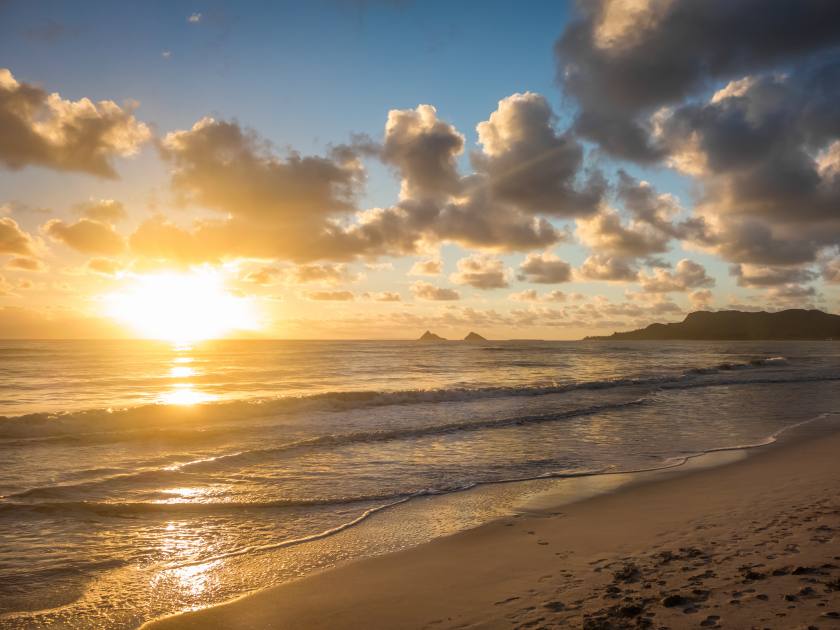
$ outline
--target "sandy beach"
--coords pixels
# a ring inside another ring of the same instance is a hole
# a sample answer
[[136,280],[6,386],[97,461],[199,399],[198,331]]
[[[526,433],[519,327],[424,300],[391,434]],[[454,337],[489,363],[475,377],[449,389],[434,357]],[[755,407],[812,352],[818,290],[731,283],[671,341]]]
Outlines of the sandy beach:
[[667,628],[706,627],[751,628],[840,628],[840,497],[836,494],[840,479],[840,434],[770,446],[736,463],[664,477],[569,505],[551,508],[551,497],[542,498],[541,507],[488,523],[484,526],[402,552],[351,563],[220,606],[159,620],[146,626],[147,630],[202,628],[430,628],[498,627]]

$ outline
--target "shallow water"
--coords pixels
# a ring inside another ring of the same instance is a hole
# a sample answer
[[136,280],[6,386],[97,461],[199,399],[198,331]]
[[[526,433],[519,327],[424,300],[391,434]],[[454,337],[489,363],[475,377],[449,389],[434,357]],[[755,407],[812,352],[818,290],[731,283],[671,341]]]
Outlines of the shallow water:
[[148,342],[0,342],[0,505],[0,626],[131,627],[156,616],[215,603],[353,557],[385,552],[469,527],[508,511],[523,497],[504,481],[549,477],[532,488],[535,493],[555,484],[594,484],[619,471],[667,467],[692,454],[768,442],[782,430],[821,415],[840,413],[840,345],[828,342],[491,342],[473,345],[460,343],[227,341],[180,347]]

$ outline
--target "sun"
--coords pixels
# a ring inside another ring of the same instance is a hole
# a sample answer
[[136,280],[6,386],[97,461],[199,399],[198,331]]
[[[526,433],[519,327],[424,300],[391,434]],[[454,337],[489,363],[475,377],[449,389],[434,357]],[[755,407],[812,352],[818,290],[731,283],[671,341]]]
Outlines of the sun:
[[106,311],[112,317],[128,325],[143,337],[181,343],[185,343],[220,337],[234,330],[252,330],[259,328],[252,300],[231,294],[225,287],[222,274],[212,269],[201,269],[188,272],[167,272],[151,274],[139,274],[127,276],[128,285],[120,290],[104,296]]

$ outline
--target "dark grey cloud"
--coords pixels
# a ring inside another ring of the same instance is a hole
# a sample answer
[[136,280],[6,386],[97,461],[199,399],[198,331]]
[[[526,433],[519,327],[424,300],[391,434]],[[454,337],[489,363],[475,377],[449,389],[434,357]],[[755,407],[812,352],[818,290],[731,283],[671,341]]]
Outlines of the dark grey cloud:
[[810,282],[817,278],[817,274],[807,268],[799,267],[787,267],[744,264],[737,264],[730,267],[730,274],[737,278],[737,284],[742,287],[757,288],[764,288],[790,284],[801,284]]
[[[716,253],[731,262],[767,265],[792,265],[812,262],[840,240],[840,219],[836,210],[840,201],[840,115],[836,106],[840,95],[840,4],[827,0],[660,0],[596,0],[578,5],[578,15],[556,44],[560,83],[579,106],[574,129],[610,154],[625,159],[671,166],[695,178],[697,197],[695,217],[671,226],[648,221],[664,232]],[[619,177],[619,196],[625,186]],[[625,195],[628,208],[633,199]]]
[[403,198],[416,199],[445,199],[459,191],[460,179],[457,168],[457,156],[463,152],[465,138],[452,125],[438,119],[435,108],[430,105],[421,105],[413,110],[390,110],[385,129],[385,139],[381,149],[382,161],[396,168],[401,177]]
[[633,263],[623,258],[596,253],[589,256],[574,272],[578,279],[622,282],[633,281],[637,278],[638,270]]
[[582,185],[579,180],[583,173],[584,150],[579,141],[569,133],[557,133],[555,116],[548,102],[542,95],[528,92],[523,94],[517,93],[499,101],[498,107],[487,120],[477,126],[478,138],[483,150],[472,153],[471,159],[476,172],[486,175],[486,182],[495,200],[513,207],[524,213],[546,215],[566,218],[589,215],[596,211],[606,189],[606,183],[598,171],[593,171]]
[[642,0],[633,3],[622,0],[593,0],[578,3],[578,16],[567,28],[555,46],[558,63],[558,78],[565,92],[574,97],[581,106],[575,129],[614,155],[639,161],[656,161],[664,156],[663,148],[651,141],[650,128],[644,116],[661,106],[680,102],[706,88],[713,82],[796,62],[840,44],[840,5],[832,0]]
[[571,265],[550,252],[543,253],[530,253],[519,267],[518,280],[543,284],[554,284],[567,282],[571,280],[572,272]]
[[509,274],[501,260],[488,255],[475,254],[457,261],[457,272],[450,275],[450,280],[456,284],[467,285],[484,290],[509,287],[508,278]]

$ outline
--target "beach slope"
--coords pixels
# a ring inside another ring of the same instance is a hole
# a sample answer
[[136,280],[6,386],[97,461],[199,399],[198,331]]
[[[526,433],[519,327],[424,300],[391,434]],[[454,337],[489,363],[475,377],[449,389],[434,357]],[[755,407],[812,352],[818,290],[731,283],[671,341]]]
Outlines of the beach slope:
[[840,627],[840,435],[770,447],[744,460],[725,466],[670,476],[569,505],[526,512],[402,552],[354,562],[220,606],[159,620],[146,626],[150,630],[225,628],[327,628],[576,627],[589,628],[686,627],[775,628]]

